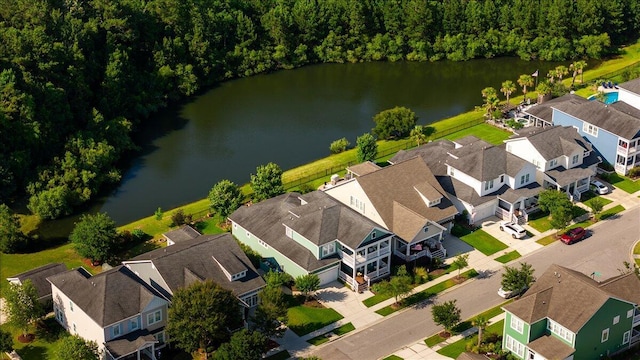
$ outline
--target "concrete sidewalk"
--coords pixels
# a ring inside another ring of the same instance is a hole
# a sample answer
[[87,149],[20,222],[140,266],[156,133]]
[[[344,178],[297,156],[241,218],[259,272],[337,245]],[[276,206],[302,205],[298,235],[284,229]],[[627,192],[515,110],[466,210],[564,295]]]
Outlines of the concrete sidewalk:
[[[284,337],[277,341],[282,345],[272,352],[286,349],[293,358],[307,356],[316,348],[306,341],[325,334],[331,337],[330,332],[341,326],[350,323],[356,328],[352,333],[360,331],[386,318],[374,312],[394,303],[393,297],[369,308],[361,302],[375,294],[368,291],[360,294],[352,291],[341,283],[333,282],[317,292],[320,302],[341,314],[345,318],[301,337],[287,329]],[[457,254],[464,253],[469,254],[468,269],[475,269],[479,272],[500,270],[504,264],[494,260],[498,257],[515,250],[523,257],[544,247],[535,241],[557,232],[552,230],[541,233],[527,225],[524,226],[533,236],[520,239],[514,239],[509,235],[499,229],[500,220],[495,216],[484,220],[482,224],[482,229],[508,246],[505,250],[487,256],[471,247],[456,237],[449,235],[444,241],[444,245],[448,250],[449,258],[444,262],[451,263]],[[423,341],[409,345],[394,354],[405,359],[450,359],[437,353],[438,349],[477,331],[474,327],[430,349]],[[640,206],[640,191],[634,194],[629,194],[619,189],[614,189],[611,193],[602,196],[613,201],[604,208],[606,209],[617,205],[621,205],[627,210]],[[416,287],[413,292],[416,293],[456,276],[458,272],[453,272]],[[502,320],[503,314],[491,319],[491,323]]]

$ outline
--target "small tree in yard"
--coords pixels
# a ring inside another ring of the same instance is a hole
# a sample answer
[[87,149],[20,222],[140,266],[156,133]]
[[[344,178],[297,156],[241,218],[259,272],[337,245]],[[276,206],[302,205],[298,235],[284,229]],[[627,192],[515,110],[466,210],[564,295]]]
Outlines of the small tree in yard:
[[377,145],[376,140],[373,135],[369,133],[365,133],[357,138],[356,142],[357,146],[357,161],[360,162],[370,161],[374,161],[377,156],[378,149]]
[[256,170],[256,174],[251,174],[251,186],[254,193],[253,197],[255,201],[260,201],[268,199],[285,193],[282,181],[282,176],[283,172],[277,164],[273,163],[269,163],[266,165],[258,166]]
[[[282,285],[289,281],[290,276],[285,273],[281,273],[271,271],[265,275],[267,286],[259,293],[260,303],[257,308],[253,317],[253,329],[261,332],[269,338],[274,336],[279,337],[284,336],[284,328],[279,324],[287,322],[287,307],[285,295],[282,291]],[[279,274],[284,274],[287,276],[282,276]]]
[[22,285],[12,283],[4,295],[7,309],[3,309],[6,313],[8,317],[9,323],[20,329],[24,338],[28,338],[29,328],[32,323],[44,315],[44,310],[41,304],[38,300],[38,294],[36,289],[30,280],[26,280]]
[[336,154],[344,152],[350,145],[350,143],[347,139],[343,137],[343,138],[333,141],[330,145],[330,150],[331,154]]
[[504,269],[505,270],[502,276],[501,285],[504,290],[510,291],[514,291],[518,292],[518,297],[522,291],[526,289],[535,281],[535,277],[533,276],[534,270],[530,264],[526,263],[521,263],[520,268],[505,266]]
[[441,304],[437,304],[433,305],[431,310],[433,319],[435,323],[444,327],[445,331],[450,334],[452,329],[461,321],[461,311],[456,305],[457,300],[453,300],[447,301]]
[[458,270],[458,274],[457,276],[459,279],[461,272],[462,269],[468,266],[469,254],[458,254],[452,262],[452,266],[453,264]]
[[13,341],[11,333],[10,333],[6,331],[0,330],[0,353],[5,352],[11,352],[13,349]]
[[590,206],[593,212],[596,217],[597,220],[598,216],[603,209],[604,205],[604,203],[603,199],[599,197],[595,197],[589,202],[589,206]]
[[183,225],[192,221],[192,215],[190,214],[185,214],[183,209],[178,209],[177,211],[173,213],[171,217],[173,225],[175,226],[179,226]]
[[54,353],[54,360],[66,360],[70,359],[79,360],[98,360],[100,357],[97,344],[92,341],[88,341],[81,338],[77,335],[71,335],[63,338],[60,342]]
[[472,321],[472,325],[476,327],[478,330],[478,346],[480,346],[482,342],[483,331],[484,331],[486,327],[490,324],[490,322],[486,317],[482,315],[477,315]]
[[226,220],[228,216],[241,206],[244,198],[237,185],[231,181],[226,179],[223,179],[213,186],[209,193],[208,198],[211,204],[211,208],[221,215]]
[[551,216],[551,224],[554,228],[559,229],[565,228],[572,218],[572,209],[573,205],[565,193],[555,190],[544,190],[539,195],[538,204],[543,211],[549,211]]
[[376,291],[382,294],[392,296],[395,298],[395,303],[398,304],[402,301],[402,299],[409,295],[412,289],[411,282],[411,278],[408,273],[405,265],[401,265],[398,270],[395,276],[392,276],[390,280],[386,280],[379,283],[375,285]]
[[243,330],[233,333],[229,342],[222,344],[214,354],[214,359],[219,360],[260,360],[265,351],[268,339],[265,335],[259,332],[242,329]]
[[79,222],[75,226],[69,237],[74,244],[77,251],[81,256],[88,258],[94,262],[103,262],[113,255],[118,247],[118,234],[115,222],[105,213],[98,213],[94,215],[88,214],[81,217]]
[[295,285],[298,290],[305,296],[305,300],[308,300],[312,293],[316,291],[320,288],[320,280],[317,274],[309,274],[300,276],[295,279]]

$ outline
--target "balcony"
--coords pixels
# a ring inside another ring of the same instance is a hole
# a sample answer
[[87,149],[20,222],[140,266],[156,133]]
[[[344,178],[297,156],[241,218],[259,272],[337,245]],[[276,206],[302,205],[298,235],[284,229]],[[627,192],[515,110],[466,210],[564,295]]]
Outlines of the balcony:
[[619,154],[625,156],[636,153],[637,149],[637,147],[631,147],[617,146],[617,154]]
[[[632,326],[635,327],[640,325],[640,311],[636,310],[636,311],[633,318],[633,322]],[[638,333],[640,334],[640,330]]]

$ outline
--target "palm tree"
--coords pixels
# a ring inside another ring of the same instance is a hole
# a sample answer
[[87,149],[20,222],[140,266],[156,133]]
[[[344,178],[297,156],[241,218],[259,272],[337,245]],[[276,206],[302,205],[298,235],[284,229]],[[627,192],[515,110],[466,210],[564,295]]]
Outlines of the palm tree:
[[552,91],[552,87],[549,82],[545,81],[541,81],[536,88],[536,90],[539,94],[546,95],[550,94]]
[[420,143],[426,143],[427,137],[427,136],[424,131],[424,127],[420,125],[416,125],[411,131],[410,133],[410,137],[416,141],[418,147],[422,144]]
[[493,112],[497,107],[499,103],[499,100],[497,96],[497,91],[492,87],[487,87],[482,90],[482,95],[485,100],[484,106],[491,121],[493,118]]
[[559,65],[554,69],[556,77],[561,81],[562,81],[563,77],[568,74],[568,70],[566,66],[562,65]]
[[584,70],[587,66],[587,62],[583,60],[581,60],[576,62],[576,68],[581,77],[581,84],[583,84],[583,74]]
[[490,324],[490,322],[486,317],[482,315],[477,315],[472,321],[472,325],[478,328],[478,346],[480,346],[482,342],[482,338],[484,329]]
[[517,80],[518,84],[522,87],[523,91],[524,98],[525,102],[527,99],[527,95],[526,97],[527,92],[527,88],[530,87],[534,86],[534,79],[531,75],[527,74],[522,74],[524,75],[520,75],[519,79]]
[[510,97],[511,94],[516,91],[516,87],[512,80],[507,80],[502,83],[502,86],[500,90],[505,96],[506,98],[507,105],[510,105],[509,101]]

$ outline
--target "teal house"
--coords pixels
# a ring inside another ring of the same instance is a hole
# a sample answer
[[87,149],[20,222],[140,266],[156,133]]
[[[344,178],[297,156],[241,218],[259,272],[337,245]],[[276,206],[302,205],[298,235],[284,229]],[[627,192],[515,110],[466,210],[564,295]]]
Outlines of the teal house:
[[626,350],[640,341],[640,311],[637,306],[640,302],[640,281],[634,273],[624,274],[599,282],[584,274],[558,265],[552,265],[531,287],[520,299],[503,307],[505,313],[503,349],[508,350],[518,358],[535,360],[552,359],[601,359],[616,353]]

